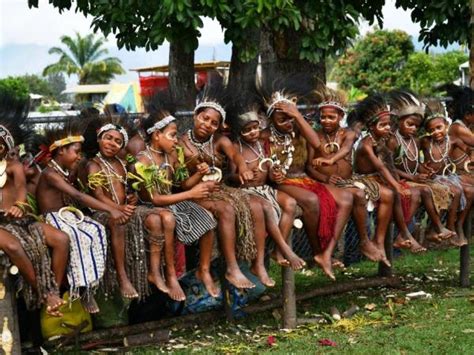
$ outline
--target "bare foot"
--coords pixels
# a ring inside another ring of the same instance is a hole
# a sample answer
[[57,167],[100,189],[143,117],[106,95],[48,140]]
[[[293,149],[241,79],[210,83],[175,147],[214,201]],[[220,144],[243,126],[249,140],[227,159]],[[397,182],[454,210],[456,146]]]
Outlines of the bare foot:
[[165,293],[169,293],[169,290],[161,274],[161,272],[154,273],[150,272],[147,277],[149,282],[155,285],[161,292]]
[[411,240],[407,239],[403,239],[400,234],[396,237],[396,238],[393,243],[393,247],[401,249],[409,249],[412,247],[412,243]]
[[369,241],[361,241],[360,246],[360,250],[362,254],[372,261],[379,261],[382,259],[382,255],[380,250],[372,241],[368,240]]
[[466,238],[465,239],[464,231],[461,225],[456,228],[457,234],[457,235],[449,240],[450,244],[454,245],[455,246],[460,247],[468,244],[468,242]]
[[93,295],[85,295],[81,298],[81,302],[87,312],[91,314],[99,313],[99,308]]
[[275,285],[275,281],[269,277],[267,271],[263,265],[259,266],[253,265],[251,268],[251,272],[257,276],[259,278],[263,285],[267,287],[274,287]]
[[442,242],[443,239],[440,236],[440,234],[436,233],[437,232],[431,229],[426,234],[426,240],[436,243],[438,243]]
[[457,236],[457,233],[448,229],[443,227],[438,235],[441,239],[446,240]]
[[291,254],[289,253],[288,252],[287,259],[289,262],[289,264],[293,270],[299,270],[303,268],[306,264],[306,262],[295,254],[294,252],[291,252]]
[[424,252],[426,252],[427,249],[421,245],[414,239],[412,238],[411,240],[410,238],[411,246],[408,250],[413,253],[416,254]]
[[119,281],[121,294],[124,298],[128,299],[132,299],[137,298],[139,297],[138,293],[128,278],[125,278]]
[[201,270],[197,270],[195,275],[197,279],[201,281],[210,295],[215,298],[219,296],[220,290],[218,289],[214,283],[211,273],[208,271]]
[[63,315],[59,310],[60,307],[66,303],[64,300],[57,295],[52,293],[49,293],[45,298],[44,302],[46,306],[46,313],[51,316],[56,317],[62,317]]
[[233,285],[238,288],[248,289],[250,288],[254,288],[255,286],[251,281],[246,278],[239,268],[235,268],[233,269],[227,269],[225,276],[226,280]]
[[169,291],[168,293],[169,297],[175,301],[185,301],[186,297],[176,277],[168,277],[167,280],[166,284]]
[[332,266],[333,270],[335,268],[343,270],[347,269],[346,268],[343,262],[337,259],[333,258],[332,259],[331,264],[332,262]]
[[280,251],[279,251],[277,247],[275,247],[275,248],[270,255],[273,260],[278,264],[281,266],[289,267],[290,265],[290,261],[284,258]]
[[333,273],[331,257],[327,257],[323,254],[318,254],[314,256],[314,258],[315,262],[320,266],[323,271],[331,280],[335,281],[336,279]]

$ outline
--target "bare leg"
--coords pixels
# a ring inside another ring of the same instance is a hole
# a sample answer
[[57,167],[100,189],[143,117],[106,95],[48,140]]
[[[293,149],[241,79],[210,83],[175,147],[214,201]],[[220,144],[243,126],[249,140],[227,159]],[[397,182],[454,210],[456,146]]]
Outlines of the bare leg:
[[319,201],[316,195],[302,188],[288,185],[279,185],[277,189],[286,193],[295,199],[303,211],[302,220],[303,218],[304,227],[314,255],[317,254],[320,249],[319,244],[319,239],[317,234],[318,230],[319,216]]
[[132,284],[126,272],[125,265],[125,250],[126,226],[117,224],[110,219],[108,224],[110,231],[111,247],[119,284],[120,290],[123,297],[129,299],[138,298],[138,293]]
[[149,240],[150,256],[148,277],[148,281],[153,284],[161,291],[165,293],[170,292],[166,284],[161,271],[161,257],[163,248],[164,238],[164,234],[160,215],[150,215],[144,221],[145,225],[149,232]]
[[[419,244],[413,237],[409,231],[404,219],[404,217],[401,202],[401,198],[399,194],[395,192],[394,197],[394,219],[397,226],[399,230],[399,234],[396,238],[393,245],[399,248],[404,248],[414,253],[419,253],[427,250]],[[416,191],[415,193],[415,199],[416,197]],[[413,191],[411,190],[413,196]]]
[[50,225],[45,223],[41,223],[42,230],[45,236],[45,242],[48,247],[51,248],[52,253],[51,254],[52,263],[51,267],[54,274],[57,285],[60,286],[64,279],[68,262],[69,248],[70,245],[69,236],[65,233],[55,228]]
[[249,195],[250,199],[250,206],[252,211],[252,215],[254,226],[255,241],[257,253],[256,258],[252,262],[251,271],[259,278],[263,285],[270,287],[274,287],[275,281],[270,278],[265,268],[264,261],[265,247],[266,231],[265,218],[263,210],[262,202],[266,202],[263,199],[255,196]]
[[[433,199],[432,195],[431,190],[428,186],[420,186],[416,188],[420,191],[421,199],[431,221],[431,224],[434,230],[435,234],[431,234],[429,230],[427,235],[427,239],[431,239],[431,237],[434,237],[434,240],[440,241],[444,239],[448,239],[455,236],[457,234],[444,227],[442,223],[439,215],[436,210]],[[415,209],[419,206],[416,206],[415,208]]]
[[[292,228],[295,215],[297,205],[296,200],[287,194],[282,191],[278,191],[277,196],[277,201],[280,206],[282,212],[279,224],[279,229],[285,243],[289,247],[287,243]],[[290,266],[290,262],[282,255],[282,248],[278,246],[278,242],[275,248],[272,253],[272,257],[279,265],[286,266]],[[270,230],[269,233],[274,240],[273,234]]]
[[252,288],[256,286],[249,280],[245,276],[240,269],[237,262],[235,249],[236,237],[236,228],[235,213],[233,208],[230,204],[223,201],[213,201],[205,200],[203,201],[199,201],[199,204],[213,213],[218,222],[218,232],[221,249],[226,262],[226,279],[233,285],[238,288]]
[[472,206],[472,202],[474,198],[474,187],[466,184],[462,184],[463,188],[466,199],[466,205],[464,209],[458,214],[458,218],[456,224],[456,231],[459,239],[455,245],[460,246],[466,245],[468,242],[464,234],[464,223],[466,219],[470,212]]
[[348,190],[337,188],[327,184],[326,186],[335,199],[338,207],[338,213],[333,237],[327,248],[314,256],[314,260],[331,279],[335,280],[332,268],[332,255],[339,239],[350,216],[353,204],[353,198],[352,193]]
[[365,197],[365,193],[363,190],[356,188],[347,189],[352,192],[354,200],[353,208],[352,213],[356,226],[357,231],[359,235],[360,243],[360,249],[363,255],[365,255],[369,260],[374,261],[380,261],[384,262],[388,267],[390,264],[386,258],[384,253],[381,252],[376,243],[372,242],[369,238],[367,231],[367,221],[368,217],[367,208],[367,202]]
[[375,232],[375,242],[377,247],[382,254],[384,260],[388,260],[386,256],[384,243],[387,233],[388,227],[392,218],[394,195],[393,191],[382,185],[379,185],[380,197],[378,202],[377,213],[377,224]]
[[214,237],[214,232],[215,231],[211,230],[201,237],[199,241],[200,253],[200,258],[199,267],[196,273],[196,277],[201,280],[209,293],[213,297],[217,297],[219,294],[219,290],[214,283],[212,276],[210,272],[210,267],[212,254],[212,250]]
[[175,249],[174,238],[175,226],[176,222],[174,217],[171,211],[164,210],[160,212],[162,224],[164,230],[165,242],[165,259],[166,285],[169,291],[168,293],[171,299],[178,301],[184,301],[186,298],[184,293],[178,281],[175,268]]

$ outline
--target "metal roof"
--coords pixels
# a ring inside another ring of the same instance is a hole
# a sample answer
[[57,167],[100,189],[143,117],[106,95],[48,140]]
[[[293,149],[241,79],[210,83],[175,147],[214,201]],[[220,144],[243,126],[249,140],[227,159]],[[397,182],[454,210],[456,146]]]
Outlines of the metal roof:
[[[226,68],[230,67],[230,62],[226,61],[211,61],[209,62],[205,62],[195,63],[194,66],[195,71],[208,70],[213,69]],[[167,65],[163,65],[159,66],[145,67],[142,68],[130,69],[131,71],[142,72],[168,72],[169,70],[169,66]]]

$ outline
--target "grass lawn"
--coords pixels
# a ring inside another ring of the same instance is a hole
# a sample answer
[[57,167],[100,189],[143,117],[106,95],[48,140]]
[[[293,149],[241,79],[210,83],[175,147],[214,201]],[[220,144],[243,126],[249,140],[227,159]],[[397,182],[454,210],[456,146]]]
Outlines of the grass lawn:
[[[221,321],[191,330],[172,329],[171,342],[160,348],[156,347],[135,349],[132,354],[153,354],[158,352],[189,353],[278,353],[312,354],[316,353],[361,354],[474,354],[474,288],[464,289],[458,287],[459,269],[459,250],[433,251],[421,256],[408,255],[397,258],[394,263],[394,270],[403,280],[402,289],[377,288],[312,299],[298,304],[298,319],[323,317],[324,323],[313,323],[299,326],[296,330],[290,332],[279,329],[280,320],[278,311],[260,313],[248,316],[232,324]],[[316,268],[309,272],[296,274],[297,293],[331,283]],[[351,279],[374,275],[377,270],[376,264],[365,262],[349,267],[346,272],[340,271],[337,275],[338,280]],[[350,319],[334,322],[328,315],[331,306],[335,306],[342,312],[354,304],[362,309]],[[406,300],[405,294],[422,290],[433,295],[428,299]],[[272,274],[279,282],[276,288],[280,287],[279,268],[272,266]],[[335,346],[323,346],[318,342],[324,338],[335,342]],[[267,344],[273,340],[273,345]]]

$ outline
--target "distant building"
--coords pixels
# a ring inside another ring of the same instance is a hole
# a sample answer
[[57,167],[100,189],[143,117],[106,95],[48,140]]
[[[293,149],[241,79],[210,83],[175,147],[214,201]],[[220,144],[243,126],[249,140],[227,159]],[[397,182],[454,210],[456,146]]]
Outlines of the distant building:
[[469,62],[467,61],[459,66],[459,68],[461,75],[460,81],[460,85],[465,86],[469,86],[470,82],[469,69]]
[[135,82],[134,83],[124,84],[120,83],[108,84],[86,85],[78,85],[70,89],[63,91],[63,94],[72,94],[81,99],[77,100],[83,103],[86,102],[95,105],[118,104],[124,107],[128,113],[132,113],[143,112],[143,102],[140,95],[139,83]]

